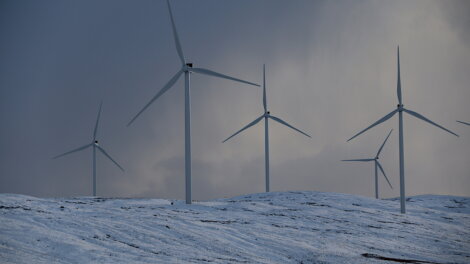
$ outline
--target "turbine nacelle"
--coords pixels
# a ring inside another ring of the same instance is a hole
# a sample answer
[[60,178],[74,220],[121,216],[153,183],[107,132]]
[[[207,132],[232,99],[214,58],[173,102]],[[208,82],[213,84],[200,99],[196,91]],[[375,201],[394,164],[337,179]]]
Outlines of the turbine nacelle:
[[98,145],[98,140],[95,140],[93,144],[96,145]]
[[404,107],[404,105],[402,104],[397,104],[397,108],[399,112],[403,111]]
[[182,70],[183,72],[187,72],[190,71],[191,68],[193,68],[193,63],[187,63],[183,65]]

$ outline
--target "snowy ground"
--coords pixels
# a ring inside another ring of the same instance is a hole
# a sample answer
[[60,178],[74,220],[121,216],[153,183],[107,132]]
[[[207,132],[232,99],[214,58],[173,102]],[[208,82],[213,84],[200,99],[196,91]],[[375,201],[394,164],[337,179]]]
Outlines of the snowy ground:
[[154,199],[118,199],[83,197],[68,199],[43,199],[20,195],[0,194],[0,263],[470,263],[470,198],[428,195],[409,198],[407,204],[408,214],[399,214],[399,200],[377,200],[359,196],[331,193],[309,192],[286,192],[282,193],[257,194],[186,205],[181,201]]

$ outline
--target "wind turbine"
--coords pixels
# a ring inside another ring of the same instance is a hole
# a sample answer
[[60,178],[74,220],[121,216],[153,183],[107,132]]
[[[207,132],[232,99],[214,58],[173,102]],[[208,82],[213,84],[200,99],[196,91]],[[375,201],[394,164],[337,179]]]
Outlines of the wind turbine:
[[457,120],[457,122],[470,126],[470,123],[465,122]]
[[400,203],[401,213],[406,213],[405,204],[405,185],[404,162],[403,121],[403,112],[429,123],[458,137],[457,134],[443,127],[432,121],[420,114],[416,112],[406,109],[402,103],[402,94],[401,89],[400,70],[399,47],[397,47],[397,92],[398,102],[397,109],[394,110],[368,127],[358,133],[349,139],[348,138],[348,142],[371,128],[379,124],[384,122],[389,119],[393,116],[398,112],[399,118],[399,152],[400,174]]
[[129,126],[156,100],[173,86],[183,73],[185,78],[185,192],[186,204],[191,204],[191,121],[190,98],[190,73],[198,73],[243,83],[260,87],[260,85],[255,83],[249,82],[203,68],[195,68],[192,63],[187,63],[184,57],[183,51],[181,46],[174,21],[169,1],[167,1],[176,49],[182,65],[181,69],[176,72],[176,73],[154,97],[137,113],[127,125]]
[[88,149],[86,148],[92,147],[93,151],[93,196],[96,196],[96,151],[97,149],[116,165],[121,171],[125,171],[124,170],[98,143],[97,136],[98,126],[100,118],[102,106],[102,102],[101,101],[100,105],[96,122],[94,129],[92,142],[90,143],[80,147],[64,153],[54,157],[52,158],[54,159],[83,150]]
[[268,123],[268,119],[271,119],[296,131],[310,138],[311,136],[292,126],[279,118],[272,115],[271,114],[267,107],[266,89],[265,66],[263,64],[263,101],[264,113],[253,121],[223,141],[223,143],[227,141],[238,134],[261,121],[264,117],[265,125],[265,184],[266,192],[270,192],[269,165],[269,142]]
[[383,168],[379,161],[379,156],[384,146],[393,130],[394,129],[390,130],[390,131],[388,135],[379,149],[375,157],[374,158],[362,159],[357,159],[343,160],[341,161],[367,162],[374,161],[375,173],[375,196],[377,200],[379,198],[378,191],[378,172],[377,168],[379,168],[383,174],[388,183],[391,189],[392,188],[393,189],[392,185],[387,177]]

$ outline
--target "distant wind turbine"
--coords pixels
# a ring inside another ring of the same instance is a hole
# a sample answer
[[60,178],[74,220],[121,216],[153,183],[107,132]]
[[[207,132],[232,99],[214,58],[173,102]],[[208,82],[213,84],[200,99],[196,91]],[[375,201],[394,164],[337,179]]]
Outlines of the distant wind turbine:
[[121,170],[124,171],[124,169],[113,159],[111,157],[98,143],[97,136],[98,127],[101,113],[102,106],[102,102],[101,101],[100,105],[96,122],[94,129],[92,142],[83,146],[70,151],[64,153],[54,157],[52,158],[54,159],[83,150],[88,149],[86,148],[92,147],[93,151],[93,196],[96,196],[96,148],[100,151],[110,160]]
[[457,120],[457,122],[470,126],[470,123],[465,122]]
[[151,104],[172,87],[182,74],[184,73],[185,81],[185,192],[186,204],[191,204],[191,127],[190,92],[190,73],[198,73],[243,83],[260,87],[259,84],[254,83],[235,78],[230,76],[219,73],[203,68],[195,68],[192,63],[187,63],[184,57],[183,51],[180,43],[169,1],[167,1],[176,49],[182,65],[181,69],[176,72],[176,73],[154,97],[137,113],[127,125],[130,126]]
[[400,66],[399,47],[397,47],[397,91],[398,103],[397,108],[365,129],[361,131],[349,139],[348,138],[348,142],[371,128],[379,124],[384,122],[389,119],[393,116],[398,112],[399,116],[399,152],[400,174],[400,203],[401,213],[406,213],[405,204],[405,186],[404,163],[404,154],[403,131],[403,111],[415,117],[444,130],[458,137],[457,134],[443,127],[428,119],[422,115],[416,112],[406,109],[402,103],[401,83],[400,76]]
[[266,192],[270,192],[269,165],[269,144],[268,121],[269,118],[294,130],[310,138],[311,136],[292,126],[279,118],[274,116],[270,114],[267,107],[266,88],[265,65],[263,65],[263,101],[264,113],[260,116],[237,132],[232,135],[223,141],[223,143],[227,141],[238,134],[261,121],[264,117],[265,123],[265,186]]
[[344,161],[348,161],[367,162],[374,161],[375,173],[375,198],[377,199],[379,198],[378,189],[378,172],[377,168],[379,168],[383,174],[388,183],[391,189],[392,188],[393,189],[392,185],[387,177],[383,168],[379,161],[379,156],[384,146],[393,130],[392,128],[389,133],[388,135],[379,149],[375,157],[373,158],[363,159],[359,159],[341,160]]

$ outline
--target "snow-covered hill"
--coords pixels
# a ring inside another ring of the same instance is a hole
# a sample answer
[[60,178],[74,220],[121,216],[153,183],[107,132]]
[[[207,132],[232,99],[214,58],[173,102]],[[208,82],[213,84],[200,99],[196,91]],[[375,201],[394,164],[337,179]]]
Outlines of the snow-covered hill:
[[0,194],[0,263],[6,263],[401,263],[470,263],[470,198],[428,195],[408,198],[406,215],[399,214],[399,200],[377,200],[359,196],[331,193],[309,192],[286,192],[282,193],[257,194],[205,202],[198,202],[189,206],[180,201],[156,199],[117,199],[84,197],[68,199],[43,199],[20,195]]

